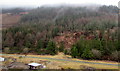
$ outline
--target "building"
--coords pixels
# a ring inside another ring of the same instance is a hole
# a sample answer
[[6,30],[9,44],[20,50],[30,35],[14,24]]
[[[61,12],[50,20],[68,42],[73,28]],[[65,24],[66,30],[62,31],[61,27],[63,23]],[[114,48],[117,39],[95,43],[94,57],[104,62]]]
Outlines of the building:
[[43,65],[38,63],[29,63],[28,66],[29,64],[29,69],[36,69],[45,68],[47,67]]
[[1,57],[0,56],[0,61],[5,61],[5,58]]

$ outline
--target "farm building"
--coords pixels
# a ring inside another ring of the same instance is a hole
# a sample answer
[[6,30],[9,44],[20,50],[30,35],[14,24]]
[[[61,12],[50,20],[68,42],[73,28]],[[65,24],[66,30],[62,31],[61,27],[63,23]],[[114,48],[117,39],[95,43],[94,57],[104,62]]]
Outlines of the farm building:
[[0,61],[5,61],[5,58],[1,57],[0,56]]
[[36,69],[45,68],[47,67],[43,65],[38,63],[29,63],[28,65],[30,66],[29,69]]

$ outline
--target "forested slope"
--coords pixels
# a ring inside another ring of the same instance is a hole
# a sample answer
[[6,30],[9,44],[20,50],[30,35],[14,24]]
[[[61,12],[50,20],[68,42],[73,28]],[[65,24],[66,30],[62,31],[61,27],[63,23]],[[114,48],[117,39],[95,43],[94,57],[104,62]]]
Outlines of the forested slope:
[[28,53],[43,54],[47,54],[54,55],[58,53],[59,52],[63,52],[66,54],[72,55],[72,57],[88,59],[97,59],[110,60],[114,60],[118,61],[118,54],[120,51],[120,45],[117,39],[118,39],[118,13],[118,8],[115,6],[101,6],[98,8],[94,10],[91,9],[86,7],[74,7],[68,6],[70,7],[66,7],[62,6],[64,7],[40,7],[29,11],[29,14],[25,15],[22,16],[20,23],[18,26],[10,28],[6,30],[3,30],[3,52],[8,53]]

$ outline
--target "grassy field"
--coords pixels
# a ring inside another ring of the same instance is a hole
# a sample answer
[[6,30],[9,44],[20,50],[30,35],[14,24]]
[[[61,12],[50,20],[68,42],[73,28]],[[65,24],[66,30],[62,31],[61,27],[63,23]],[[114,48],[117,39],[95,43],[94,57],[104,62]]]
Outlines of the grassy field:
[[6,14],[2,14],[2,28],[5,29],[3,28],[8,28],[14,25],[18,24],[19,21],[21,17],[20,15],[14,15]]
[[[103,61],[88,60],[84,60],[72,58],[70,56],[62,54],[63,53],[59,53],[59,54],[54,56],[46,55],[28,55],[25,57],[20,57],[20,56],[16,54],[2,55],[1,56],[6,58],[9,57],[16,58],[17,60],[17,62],[21,62],[25,63],[36,62],[40,63],[40,61],[44,61],[51,62],[44,65],[48,66],[47,67],[47,69],[57,69],[61,68],[68,69],[68,68],[75,69],[84,69],[84,66],[91,67],[98,69],[118,69],[118,66],[113,65],[109,65],[110,64],[119,64],[117,62]],[[57,59],[66,59],[64,60],[55,60]],[[95,63],[97,64],[92,64],[92,62]],[[103,65],[105,64],[109,64],[107,65]],[[24,54],[23,56],[25,56]]]

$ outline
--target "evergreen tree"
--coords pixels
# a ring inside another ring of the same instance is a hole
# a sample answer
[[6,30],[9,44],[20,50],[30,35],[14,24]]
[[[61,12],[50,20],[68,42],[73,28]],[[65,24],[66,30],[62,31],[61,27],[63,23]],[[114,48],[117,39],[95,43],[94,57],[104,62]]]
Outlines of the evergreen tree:
[[64,50],[64,45],[65,44],[61,43],[59,48],[59,52],[63,52]]
[[92,59],[94,57],[89,47],[85,47],[84,51],[83,49],[83,54],[81,56],[82,58],[87,59]]
[[71,56],[75,58],[78,56],[78,48],[77,50],[76,46],[73,46],[71,50]]
[[47,45],[46,52],[47,54],[54,55],[57,53],[56,48],[56,46],[54,42],[53,41],[49,41]]

